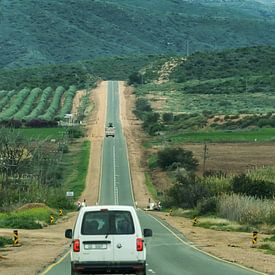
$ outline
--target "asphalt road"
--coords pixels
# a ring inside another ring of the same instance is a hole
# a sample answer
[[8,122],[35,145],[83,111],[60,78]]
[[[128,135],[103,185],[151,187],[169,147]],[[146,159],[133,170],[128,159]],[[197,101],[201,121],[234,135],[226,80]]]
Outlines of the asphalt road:
[[[183,235],[160,220],[153,217],[147,212],[138,209],[138,214],[143,228],[151,228],[153,231],[153,237],[146,240],[147,250],[147,274],[168,275],[216,275],[238,275],[261,274],[218,259],[200,251],[186,240]],[[109,204],[134,205],[127,154],[127,149],[125,139],[123,135],[119,118],[119,108],[118,83],[114,81],[110,81],[108,87],[108,101],[106,123],[112,122],[116,129],[115,138],[109,137],[105,139],[103,149],[100,196],[99,199],[99,204]],[[50,267],[44,274],[51,275],[61,275],[70,274],[70,263],[69,256],[66,256],[57,263]]]

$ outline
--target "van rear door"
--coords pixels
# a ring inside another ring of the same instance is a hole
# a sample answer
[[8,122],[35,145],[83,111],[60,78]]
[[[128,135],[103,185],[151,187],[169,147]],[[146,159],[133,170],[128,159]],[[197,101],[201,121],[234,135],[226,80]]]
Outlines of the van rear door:
[[113,236],[109,234],[109,215],[108,211],[90,211],[84,213],[81,226],[81,243],[80,245],[81,253],[79,253],[80,257],[79,261],[106,262],[113,262],[113,253],[114,247]]
[[114,222],[115,230],[113,238],[114,248],[114,261],[118,262],[121,261],[128,261],[130,262],[139,260],[140,253],[137,252],[137,233],[131,211],[115,211],[114,214]]

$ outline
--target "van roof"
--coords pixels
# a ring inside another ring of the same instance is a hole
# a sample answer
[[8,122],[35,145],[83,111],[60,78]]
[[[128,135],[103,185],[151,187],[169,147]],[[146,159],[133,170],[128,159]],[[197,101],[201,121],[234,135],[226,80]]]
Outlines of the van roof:
[[87,211],[92,211],[109,210],[126,210],[131,211],[136,209],[132,206],[120,205],[97,205],[95,206],[87,206],[82,208],[81,210],[86,212]]

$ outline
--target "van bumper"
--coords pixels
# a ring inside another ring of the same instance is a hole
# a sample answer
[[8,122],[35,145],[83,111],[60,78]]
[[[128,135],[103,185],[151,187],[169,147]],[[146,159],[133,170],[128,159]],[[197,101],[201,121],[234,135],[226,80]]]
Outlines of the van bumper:
[[89,262],[71,262],[71,266],[72,270],[73,271],[80,274],[91,274],[89,273],[96,274],[125,274],[134,273],[147,270],[146,269],[146,265],[145,260],[141,262]]

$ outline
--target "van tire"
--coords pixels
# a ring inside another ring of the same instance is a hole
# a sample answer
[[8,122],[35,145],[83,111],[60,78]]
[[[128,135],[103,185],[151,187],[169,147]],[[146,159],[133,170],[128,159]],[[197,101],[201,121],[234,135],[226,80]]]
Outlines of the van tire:
[[80,273],[73,271],[72,265],[71,267],[71,275],[79,275]]
[[145,271],[141,271],[136,273],[136,275],[146,275],[146,269]]

